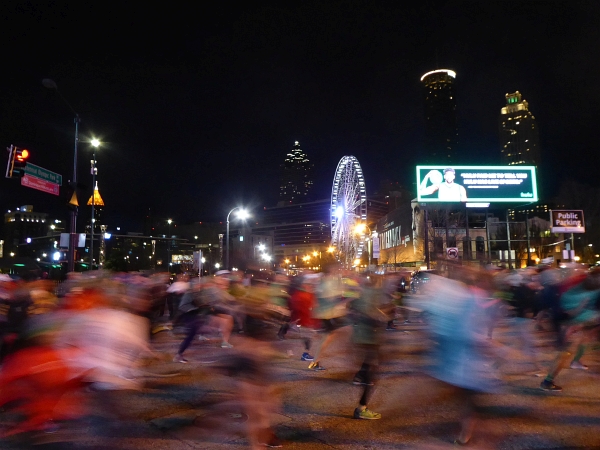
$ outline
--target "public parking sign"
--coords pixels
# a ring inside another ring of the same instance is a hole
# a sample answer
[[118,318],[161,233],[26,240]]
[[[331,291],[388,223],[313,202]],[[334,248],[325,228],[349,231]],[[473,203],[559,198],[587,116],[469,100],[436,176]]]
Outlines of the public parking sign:
[[556,233],[585,233],[585,224],[582,210],[550,210],[551,222],[551,232]]

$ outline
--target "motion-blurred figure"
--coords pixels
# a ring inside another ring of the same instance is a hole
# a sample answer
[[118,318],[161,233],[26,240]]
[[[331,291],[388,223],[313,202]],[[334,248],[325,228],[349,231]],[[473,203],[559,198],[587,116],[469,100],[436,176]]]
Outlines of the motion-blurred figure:
[[[430,282],[425,285],[424,291],[429,319],[431,337],[435,343],[431,352],[432,365],[429,372],[433,377],[457,388],[465,408],[461,422],[461,430],[455,442],[461,445],[468,443],[472,437],[477,421],[478,405],[476,401],[476,394],[496,391],[497,386],[496,377],[491,368],[490,349],[486,335],[486,312],[484,307],[490,296],[491,283],[486,272],[456,266],[450,273],[453,279],[448,279],[435,275],[431,275]],[[477,283],[483,287],[478,289]]]
[[583,281],[565,292],[560,297],[560,306],[565,317],[564,323],[565,329],[563,344],[562,348],[545,379],[540,384],[541,389],[547,391],[562,391],[561,387],[554,384],[554,380],[571,359],[570,367],[574,369],[587,370],[587,366],[580,362],[580,358],[583,356],[586,343],[597,337],[598,327],[600,323],[600,313],[597,309],[600,305],[600,270],[594,268]]
[[359,297],[352,301],[349,305],[354,314],[355,323],[352,334],[352,342],[354,346],[354,351],[359,357],[362,362],[359,370],[353,379],[353,383],[362,386],[363,390],[358,405],[354,411],[353,418],[358,419],[372,420],[381,418],[381,414],[372,411],[367,408],[367,404],[372,394],[379,361],[380,335],[390,317],[380,309],[389,303],[381,286],[382,280],[376,276],[372,275],[361,278],[361,291]]
[[282,446],[272,427],[272,417],[280,408],[280,401],[276,393],[271,360],[278,356],[270,345],[244,336],[235,349],[224,358],[218,368],[226,373],[234,382],[234,390],[244,412],[248,415],[247,432],[251,450],[266,447],[276,448]]

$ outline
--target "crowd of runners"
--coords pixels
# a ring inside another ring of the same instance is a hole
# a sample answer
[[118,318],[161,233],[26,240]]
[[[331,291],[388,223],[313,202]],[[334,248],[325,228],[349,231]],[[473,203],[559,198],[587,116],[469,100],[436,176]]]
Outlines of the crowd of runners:
[[[352,416],[356,419],[375,420],[383,417],[368,406],[377,379],[383,334],[396,330],[418,313],[428,345],[427,374],[454,387],[465,407],[456,444],[468,444],[476,429],[480,394],[502,392],[502,363],[519,357],[531,365],[530,376],[540,376],[540,389],[550,392],[562,391],[556,382],[562,369],[586,370],[585,351],[589,342],[597,342],[600,319],[600,270],[576,265],[560,268],[542,265],[519,270],[451,265],[428,278],[417,295],[405,293],[409,272],[379,274],[345,271],[331,264],[319,272],[289,276],[284,273],[273,274],[271,280],[258,280],[237,272],[221,271],[213,276],[200,278],[182,274],[172,281],[166,273],[148,275],[99,272],[71,275],[59,286],[47,280],[21,281],[0,274],[0,406],[5,413],[18,413],[19,420],[6,429],[0,429],[0,437],[53,432],[65,424],[82,418],[95,407],[95,392],[141,389],[148,374],[148,359],[164,366],[194,362],[188,354],[190,346],[201,345],[199,341],[218,342],[222,355],[214,370],[234,380],[235,394],[248,417],[247,436],[250,447],[281,447],[271,422],[271,415],[280,406],[274,390],[277,383],[266,368],[272,358],[288,358],[295,354],[291,348],[284,354],[271,345],[278,340],[290,341],[308,371],[326,371],[328,350],[335,343],[342,342],[357,361],[351,382],[361,387]],[[549,367],[538,358],[534,336],[541,330],[552,335],[557,357]],[[152,341],[161,333],[169,333],[181,340],[171,352],[157,351]],[[515,332],[513,342],[497,342],[494,332],[499,323]],[[418,309],[407,300],[419,296]]]

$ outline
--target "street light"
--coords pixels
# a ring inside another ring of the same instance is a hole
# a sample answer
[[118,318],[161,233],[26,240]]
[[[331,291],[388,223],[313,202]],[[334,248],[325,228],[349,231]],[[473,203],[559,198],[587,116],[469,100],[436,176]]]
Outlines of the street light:
[[364,236],[368,233],[368,238],[364,240],[368,240],[367,251],[368,255],[367,262],[368,265],[371,265],[372,259],[371,260],[372,247],[373,233],[369,226],[364,223],[360,223],[355,226],[354,231],[356,234]]
[[233,207],[229,212],[226,219],[226,254],[225,269],[229,269],[230,265],[229,264],[229,256],[230,252],[229,241],[229,226],[230,220],[229,222],[230,214],[237,209],[241,209],[237,214],[237,218],[244,220],[249,217],[249,213],[245,209],[238,207]]
[[168,239],[167,254],[168,254],[167,267],[170,274],[171,254],[171,227],[172,219],[169,218],[167,221],[168,225]]
[[94,149],[93,152],[93,158],[91,161],[92,187],[93,189],[92,195],[91,214],[90,237],[90,270],[93,270],[94,256],[94,244],[94,235],[95,213],[95,200],[96,180],[97,170],[95,156],[95,151],[100,145],[100,141],[95,138],[91,140],[91,144]]
[[[78,145],[78,127],[80,122],[80,118],[78,114],[57,88],[57,84],[51,79],[47,78],[42,80],[43,86],[49,89],[55,90],[60,97],[74,114],[75,131],[74,144],[73,170],[72,183],[74,191],[76,192],[77,182],[77,167]],[[70,215],[69,248],[67,262],[68,260],[68,272],[74,271],[75,255],[75,251],[77,239],[76,232],[77,223],[78,205],[73,205]]]

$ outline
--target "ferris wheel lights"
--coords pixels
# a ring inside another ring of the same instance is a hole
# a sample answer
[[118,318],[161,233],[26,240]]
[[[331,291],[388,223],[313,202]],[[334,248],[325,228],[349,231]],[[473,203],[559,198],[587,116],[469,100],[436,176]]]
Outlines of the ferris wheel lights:
[[341,219],[344,215],[344,209],[342,206],[338,206],[335,211],[335,216],[339,219]]

